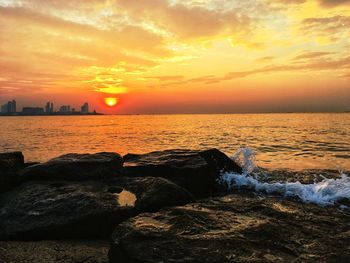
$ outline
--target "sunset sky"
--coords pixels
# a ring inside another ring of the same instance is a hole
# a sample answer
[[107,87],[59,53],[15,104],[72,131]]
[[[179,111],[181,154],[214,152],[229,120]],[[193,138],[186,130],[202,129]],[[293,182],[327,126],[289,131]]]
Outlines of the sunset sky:
[[[336,111],[350,110],[350,0],[204,0],[111,0],[107,1],[93,0],[0,0],[0,105],[11,99],[16,99],[19,106],[43,106],[48,101],[54,101],[55,108],[64,103],[78,108],[86,101],[98,111],[108,113],[220,113],[243,112]],[[118,98],[117,107],[108,107],[103,100],[107,97]]]

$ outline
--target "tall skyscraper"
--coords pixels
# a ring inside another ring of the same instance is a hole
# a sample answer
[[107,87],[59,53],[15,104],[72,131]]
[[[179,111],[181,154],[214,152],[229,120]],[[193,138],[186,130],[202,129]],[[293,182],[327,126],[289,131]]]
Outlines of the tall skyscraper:
[[47,102],[45,108],[45,112],[48,113],[53,113],[53,103],[51,102]]
[[50,108],[50,102],[47,102],[45,108],[45,112],[47,113],[51,113]]
[[17,109],[16,108],[16,101],[14,100],[10,101],[8,101],[8,102],[1,106],[1,113],[16,113]]
[[16,101],[14,100],[12,100],[11,107],[11,111],[10,112],[12,113],[16,113],[17,109],[16,108]]
[[85,114],[89,113],[89,105],[86,101],[81,107],[81,113]]
[[11,113],[12,109],[12,101],[8,101],[7,106],[7,113]]

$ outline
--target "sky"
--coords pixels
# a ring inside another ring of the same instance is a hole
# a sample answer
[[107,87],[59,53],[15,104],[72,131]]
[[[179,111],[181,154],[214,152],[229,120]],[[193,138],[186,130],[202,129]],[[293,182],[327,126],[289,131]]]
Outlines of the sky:
[[[16,99],[18,106],[43,106],[48,101],[53,101],[56,109],[63,104],[78,108],[85,102],[89,102],[91,108],[100,112],[118,114],[167,113],[201,113],[346,111],[350,110],[350,0],[175,0],[0,0],[0,105],[11,99]],[[116,98],[118,103],[112,108],[103,101],[107,97]]]

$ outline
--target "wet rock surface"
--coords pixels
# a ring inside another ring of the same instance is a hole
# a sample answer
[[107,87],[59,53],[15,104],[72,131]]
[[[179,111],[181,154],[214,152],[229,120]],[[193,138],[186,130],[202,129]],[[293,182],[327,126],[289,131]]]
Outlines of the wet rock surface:
[[126,221],[119,225],[114,232],[109,253],[110,262],[318,262],[350,262],[350,214],[332,207],[321,207],[314,205],[301,203],[274,197],[261,197],[243,194],[226,196],[183,206],[163,209],[159,212],[142,214]]
[[217,149],[212,149],[201,151],[189,150],[173,150],[157,151],[145,154],[128,154],[123,157],[125,162],[121,173],[126,176],[143,177],[149,176],[166,178],[175,183],[185,188],[197,197],[207,197],[212,195],[215,191],[216,184],[215,180],[220,176],[220,172],[225,171],[241,172],[241,168],[233,161]]
[[75,181],[86,180],[103,179],[118,174],[118,172],[123,165],[123,159],[118,153],[104,152],[92,154],[77,154],[73,153],[60,156],[44,163],[32,165],[24,169],[21,174],[21,181],[44,180],[50,181],[63,180],[70,180]]
[[31,262],[40,263],[77,263],[81,262],[88,263],[108,263],[108,253],[109,245],[108,241],[100,240],[86,241],[88,240],[63,240],[59,241],[50,241],[28,242],[18,242],[14,241],[8,242],[0,242],[0,262],[9,263],[27,263]]
[[[117,262],[316,262],[350,262],[350,210],[344,206],[350,206],[348,197],[338,201],[335,206],[322,207],[303,203],[297,198],[285,199],[273,192],[254,192],[252,188],[236,187],[230,188],[231,194],[226,196],[228,189],[217,179],[225,172],[234,172],[236,176],[241,176],[241,168],[223,153],[215,149],[201,151],[187,150],[166,150],[137,155],[129,154],[122,158],[118,153],[69,154],[58,157],[42,164],[25,164],[21,153],[0,154],[0,241],[0,263],[80,262],[96,263]],[[340,178],[340,172],[331,170],[313,170],[297,171],[281,170],[271,171],[259,168],[249,175],[263,183],[286,182],[300,182],[304,184],[312,184],[327,178]],[[111,242],[102,241],[109,239],[112,234]],[[344,188],[336,186],[336,190]]]
[[182,188],[162,178],[117,178],[109,183],[96,181],[74,182],[61,181],[51,182],[35,182],[27,183],[13,190],[2,195],[0,199],[0,240],[29,240],[75,238],[93,238],[100,237],[107,238],[111,233],[114,226],[126,219],[143,211],[155,211],[162,207],[183,204],[193,201],[192,195]]
[[24,167],[24,157],[22,153],[20,152],[11,152],[9,153],[0,153],[0,193],[6,191],[7,191],[13,187],[18,183],[19,178],[18,177],[18,171]]

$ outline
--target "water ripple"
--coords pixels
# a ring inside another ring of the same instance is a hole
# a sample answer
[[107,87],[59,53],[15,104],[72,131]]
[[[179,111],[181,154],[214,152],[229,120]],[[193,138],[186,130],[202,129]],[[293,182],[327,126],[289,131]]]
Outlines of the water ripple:
[[257,161],[260,166],[271,168],[288,168],[292,169],[323,168],[335,169],[339,166],[350,170],[350,114],[226,114],[224,115],[148,115],[126,116],[95,116],[75,117],[71,116],[39,117],[25,117],[1,118],[0,129],[0,151],[23,150],[27,161],[43,161],[63,153],[74,152],[116,151],[122,154],[130,152],[138,153],[169,148],[188,148],[199,149],[215,147],[220,149],[230,155],[241,146],[253,148],[257,153]]

